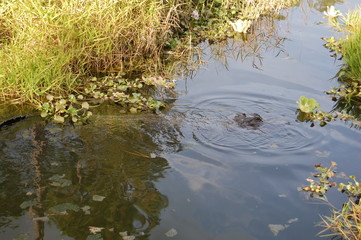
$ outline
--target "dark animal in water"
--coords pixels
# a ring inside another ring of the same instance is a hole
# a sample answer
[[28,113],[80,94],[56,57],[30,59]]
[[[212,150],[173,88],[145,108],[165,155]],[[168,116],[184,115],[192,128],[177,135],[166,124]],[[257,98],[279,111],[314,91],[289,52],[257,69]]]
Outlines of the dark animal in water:
[[234,118],[234,121],[239,125],[237,126],[244,128],[257,129],[262,125],[263,121],[262,117],[259,114],[255,113],[251,114],[253,115],[246,117],[248,116],[244,113],[239,113],[241,114],[237,114]]

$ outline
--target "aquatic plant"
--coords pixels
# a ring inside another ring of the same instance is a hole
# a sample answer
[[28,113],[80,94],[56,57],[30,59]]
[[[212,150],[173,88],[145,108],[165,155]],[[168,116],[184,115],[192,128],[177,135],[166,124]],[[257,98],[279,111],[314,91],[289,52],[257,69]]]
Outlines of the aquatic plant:
[[[276,1],[199,0],[195,1],[175,0],[168,1],[136,0],[123,1],[105,0],[83,1],[84,0],[66,1],[51,0],[47,1],[39,0],[21,1],[0,1],[0,100],[16,103],[29,102],[41,108],[42,115],[56,122],[62,122],[68,117],[76,122],[89,117],[90,111],[78,104],[93,98],[114,101],[134,113],[146,108],[153,109],[163,106],[144,92],[140,93],[136,83],[137,79],[148,78],[155,81],[158,77],[170,79],[184,71],[183,66],[193,62],[197,44],[209,39],[209,42],[222,41],[236,36],[240,32],[245,35],[251,29],[251,25],[263,16],[277,14],[281,10],[296,4],[298,0]],[[116,95],[112,86],[101,83],[85,88],[89,78],[94,77],[98,80],[113,74],[126,79],[131,87],[119,86]],[[148,81],[142,83],[146,89],[157,84]],[[69,100],[69,96],[75,96],[76,101]],[[51,101],[46,96],[54,96]],[[85,99],[78,99],[79,94]]]
[[299,107],[299,108],[296,112],[298,115],[298,120],[302,122],[312,122],[311,126],[313,127],[314,126],[314,122],[319,122],[320,126],[322,127],[332,120],[334,120],[337,118],[337,114],[334,115],[330,113],[320,110],[319,111],[320,106],[316,100],[312,98],[308,99],[307,97],[303,96],[302,95],[297,103]]
[[326,92],[336,103],[332,111],[328,112],[319,110],[320,106],[312,99],[308,99],[302,96],[298,102],[299,108],[298,113],[298,120],[303,121],[311,121],[313,126],[315,121],[320,121],[321,127],[332,120],[339,119],[347,121],[351,121],[353,126],[357,128],[361,128],[360,114],[361,110],[361,35],[361,8],[356,9],[345,16],[333,6],[328,6],[324,14],[327,19],[330,26],[337,31],[345,33],[344,38],[336,39],[335,37],[325,38],[321,38],[327,42],[323,45],[329,49],[333,57],[340,59],[344,62],[339,71],[335,76],[342,85]]
[[323,200],[327,201],[326,194],[330,187],[337,186],[335,182],[330,181],[331,178],[335,176],[335,170],[334,170],[337,165],[336,162],[331,162],[330,167],[327,168],[322,166],[321,164],[316,164],[315,167],[316,171],[317,169],[317,173],[313,174],[313,178],[308,178],[305,180],[309,182],[309,185],[300,188],[304,191],[306,192],[310,192],[310,197],[314,197]]
[[337,40],[333,37],[329,38],[330,39],[324,38],[326,45],[324,45],[337,54],[341,54],[346,67],[348,68],[344,69],[348,72],[348,77],[356,81],[360,81],[361,77],[361,60],[360,56],[361,52],[361,42],[360,44],[361,36],[361,8],[359,7],[345,16],[339,11],[332,6],[328,8],[328,12],[324,14],[328,20],[328,24],[337,31],[344,33],[344,36]]
[[320,106],[315,99],[311,98],[309,99],[304,96],[301,96],[298,103],[299,107],[300,110],[305,113],[311,113],[315,111],[315,109],[319,108]]
[[[319,225],[325,229],[318,234],[324,237],[342,237],[342,239],[353,240],[357,240],[361,239],[361,205],[352,201],[348,201],[343,205],[341,210],[332,209],[332,216],[323,216],[322,219],[323,221]],[[330,233],[325,234],[329,231]]]
[[310,193],[310,197],[314,197],[322,200],[328,203],[332,206],[326,196],[326,194],[331,187],[338,186],[338,191],[347,195],[348,199],[342,206],[343,207],[339,210],[333,207],[331,216],[322,216],[322,222],[318,225],[324,228],[319,234],[324,237],[341,237],[342,239],[357,240],[361,238],[361,207],[360,203],[361,193],[361,182],[357,181],[356,176],[349,176],[350,181],[346,183],[337,183],[330,180],[336,175],[335,169],[337,165],[335,162],[331,162],[329,167],[324,167],[320,164],[314,165],[318,173],[313,174],[313,178],[306,179],[309,183],[309,185],[299,188],[303,191]]
[[146,111],[156,111],[164,107],[164,103],[151,97],[152,96],[147,97],[147,89],[153,86],[165,88],[171,88],[174,86],[174,82],[169,82],[161,78],[149,78],[137,79],[130,81],[119,76],[120,77],[110,77],[98,78],[94,77],[85,82],[83,86],[78,89],[79,94],[70,94],[67,99],[61,96],[55,97],[52,95],[47,95],[47,101],[37,108],[41,111],[41,116],[56,123],[64,123],[68,118],[73,124],[85,123],[93,115],[89,108],[100,104],[105,101],[109,101],[122,106],[124,112],[136,113]]
[[231,25],[236,32],[245,33],[246,33],[250,26],[251,26],[252,22],[251,20],[243,20],[239,19],[235,22],[230,22]]
[[79,102],[79,100],[83,100],[82,94],[76,97],[72,94],[66,99],[60,97],[56,98],[54,96],[50,95],[47,96],[47,102],[43,103],[39,109],[41,112],[41,116],[45,118],[51,119],[55,123],[64,123],[66,118],[70,118],[71,122],[76,123],[80,120],[84,124],[92,114],[89,110],[89,106],[88,102]]
[[[332,37],[327,39],[323,38],[326,42],[325,46],[330,49],[334,57],[341,56],[340,58],[344,62],[336,76],[341,85],[327,92],[336,103],[334,110],[342,109],[346,114],[350,114],[357,119],[360,117],[361,101],[361,57],[360,59],[361,51],[361,18],[360,16],[361,10],[360,6],[356,9],[345,16],[335,10],[337,13],[329,23],[335,30],[343,32],[344,36],[339,39]],[[352,123],[357,126],[361,125],[359,120]]]
[[327,11],[324,11],[324,15],[328,17],[329,18],[337,18],[338,16],[342,16],[341,12],[338,10],[336,10],[334,6],[327,6]]

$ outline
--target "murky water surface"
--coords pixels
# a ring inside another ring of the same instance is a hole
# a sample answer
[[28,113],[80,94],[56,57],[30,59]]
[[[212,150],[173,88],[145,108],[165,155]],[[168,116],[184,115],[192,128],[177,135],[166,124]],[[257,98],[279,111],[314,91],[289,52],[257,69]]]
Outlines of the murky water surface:
[[[320,215],[329,213],[329,207],[316,201],[307,199],[305,194],[297,190],[313,170],[313,164],[335,161],[339,164],[338,170],[357,177],[361,171],[360,158],[361,153],[360,132],[341,122],[335,122],[323,128],[318,127],[310,128],[309,124],[296,121],[297,100],[301,95],[316,98],[324,109],[332,109],[332,101],[322,92],[337,84],[330,80],[338,70],[338,65],[322,45],[321,37],[330,37],[333,33],[326,26],[315,23],[321,21],[323,13],[303,4],[289,12],[286,20],[278,23],[278,36],[287,38],[281,47],[261,51],[263,65],[256,59],[261,70],[251,67],[255,59],[248,56],[244,61],[228,58],[227,68],[213,57],[203,70],[198,71],[193,78],[178,82],[177,91],[179,95],[170,111],[157,115],[118,115],[119,110],[115,107],[104,107],[93,119],[91,124],[80,127],[61,127],[51,124],[46,124],[37,117],[31,117],[0,130],[0,240],[25,239],[123,239],[185,239],[189,240],[212,239],[232,240],[297,239],[319,239],[315,236],[320,229],[313,225],[320,221]],[[257,128],[241,128],[233,119],[239,113],[258,113],[265,121]],[[354,7],[354,2],[335,5],[345,11]],[[342,200],[330,193],[334,205],[341,204]]]

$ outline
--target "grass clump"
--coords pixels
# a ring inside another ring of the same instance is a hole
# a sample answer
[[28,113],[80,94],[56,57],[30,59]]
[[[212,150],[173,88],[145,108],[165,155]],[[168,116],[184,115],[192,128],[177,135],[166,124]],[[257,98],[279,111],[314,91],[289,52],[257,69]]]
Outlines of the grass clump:
[[326,42],[325,47],[329,49],[333,57],[338,58],[344,62],[339,71],[335,77],[340,82],[340,86],[334,88],[326,93],[332,97],[332,100],[336,102],[331,112],[323,112],[323,115],[320,120],[315,114],[311,115],[309,114],[305,116],[304,120],[308,121],[321,120],[321,126],[325,125],[324,117],[328,118],[328,120],[334,120],[337,118],[347,121],[351,121],[352,126],[361,130],[361,7],[357,7],[354,11],[350,12],[345,16],[333,6],[328,6],[324,14],[328,21],[328,24],[336,31],[343,33],[342,37],[338,39],[334,37],[327,38],[323,38]]
[[361,182],[358,181],[355,176],[349,176],[350,181],[346,183],[337,183],[332,181],[333,177],[335,177],[336,173],[335,169],[337,165],[335,162],[331,162],[330,167],[324,167],[319,164],[315,165],[317,173],[313,174],[313,178],[308,178],[309,185],[300,188],[302,190],[310,193],[310,197],[318,198],[326,202],[332,206],[326,196],[327,192],[333,187],[338,186],[338,191],[347,195],[347,201],[345,202],[340,210],[333,207],[331,216],[326,216],[322,217],[322,222],[318,225],[324,228],[319,234],[324,237],[333,237],[338,239],[353,240],[357,240],[361,239],[361,205],[360,201],[361,197]]
[[3,34],[1,34],[0,63],[0,83],[2,87],[1,97],[18,97],[22,100],[35,100],[49,91],[61,93],[70,91],[82,84],[81,77],[102,73],[120,72],[132,69],[136,65],[138,69],[144,67],[150,68],[152,66],[144,66],[145,58],[158,58],[162,47],[162,42],[173,26],[172,9],[165,4],[149,0],[129,0],[125,1],[111,0],[96,0],[92,1],[78,0],[69,1],[61,0],[12,0],[0,3],[0,21]]
[[[344,53],[344,57],[343,59],[349,69],[349,73],[354,80],[361,82],[361,20],[360,23],[357,28],[352,34],[352,35],[342,42],[342,46]],[[361,15],[361,10],[360,13]]]
[[[161,104],[146,96],[150,87],[160,84],[148,80],[168,79],[183,71],[182,67],[193,62],[198,44],[207,40],[211,43],[217,41],[223,41],[238,35],[244,36],[251,32],[257,20],[267,15],[277,15],[281,10],[299,2],[299,0],[257,0],[253,1],[225,0],[163,0],[159,1],[149,0],[26,0],[9,0],[0,2],[0,100],[18,103],[29,102],[38,106],[44,116],[56,118],[58,123],[68,116],[76,120],[75,113],[87,114],[88,108],[82,107],[82,102],[97,97],[104,100],[120,99],[113,94],[124,95],[123,101],[116,102],[135,113],[147,106],[152,109]],[[120,86],[124,84],[128,86],[137,85],[131,82],[141,81],[145,88],[126,89]],[[93,93],[84,91],[96,81],[99,82]],[[116,90],[108,83],[107,76],[115,79]],[[162,86],[170,87],[165,81]]]
[[361,7],[357,7],[354,11],[350,12],[345,16],[340,12],[333,7],[328,7],[328,9],[325,13],[325,16],[328,20],[329,25],[337,31],[344,33],[344,36],[337,40],[333,37],[328,39],[324,38],[325,41],[327,42],[325,46],[329,48],[329,49],[336,54],[333,56],[341,55],[345,65],[342,72],[342,78],[361,82],[361,56],[360,58],[361,50]]
[[[332,216],[325,216],[321,219],[324,221],[319,225],[325,229],[319,233],[326,237],[338,237],[342,236],[342,239],[349,240],[357,240],[361,239],[361,205],[352,201],[347,201],[343,206],[341,210],[332,210]],[[324,234],[326,232],[330,232],[332,233]]]

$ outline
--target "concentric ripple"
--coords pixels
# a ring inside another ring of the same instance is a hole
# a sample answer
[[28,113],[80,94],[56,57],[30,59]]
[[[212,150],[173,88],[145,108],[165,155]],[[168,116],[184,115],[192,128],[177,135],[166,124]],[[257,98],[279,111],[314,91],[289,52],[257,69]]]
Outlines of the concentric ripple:
[[[187,134],[197,142],[216,150],[238,153],[247,152],[253,153],[257,152],[293,151],[304,151],[310,147],[314,148],[321,140],[322,136],[317,132],[301,123],[296,122],[296,117],[295,113],[296,107],[294,100],[286,99],[280,97],[268,96],[264,94],[255,94],[235,92],[218,92],[192,99],[192,104],[181,107],[177,107],[176,111],[182,112],[183,119],[182,130],[183,134]],[[257,113],[262,116],[264,122],[258,129],[250,129],[239,127],[233,119],[238,113],[243,113],[250,114]]]

